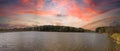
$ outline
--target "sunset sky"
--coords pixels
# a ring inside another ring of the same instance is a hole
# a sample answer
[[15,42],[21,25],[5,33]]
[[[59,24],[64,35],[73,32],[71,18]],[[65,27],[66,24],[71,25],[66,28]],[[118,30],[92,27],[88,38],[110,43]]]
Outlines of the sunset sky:
[[[11,25],[31,26],[36,25],[63,25],[67,26],[80,27],[87,24],[89,22],[95,20],[96,17],[100,17],[99,16],[109,12],[113,10],[118,9],[120,8],[120,0],[0,0],[0,24],[8,24],[6,26],[10,24]],[[3,25],[0,25],[1,26]]]

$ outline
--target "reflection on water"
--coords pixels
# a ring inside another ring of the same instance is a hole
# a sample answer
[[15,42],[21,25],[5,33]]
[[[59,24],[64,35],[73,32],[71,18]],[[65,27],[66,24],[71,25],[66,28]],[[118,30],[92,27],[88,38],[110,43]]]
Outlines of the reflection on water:
[[107,35],[98,34],[94,33],[65,33],[49,32],[18,32],[14,33],[0,33],[0,51],[115,51],[115,48],[112,46],[114,46],[111,41],[108,37]]

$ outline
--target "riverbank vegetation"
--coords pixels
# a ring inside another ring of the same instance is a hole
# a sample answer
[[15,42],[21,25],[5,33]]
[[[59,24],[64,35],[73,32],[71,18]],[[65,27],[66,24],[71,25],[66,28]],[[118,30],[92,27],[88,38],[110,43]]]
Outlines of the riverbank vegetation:
[[120,26],[107,26],[109,27],[105,26],[107,27],[100,27],[96,28],[96,31],[97,33],[108,34],[110,37],[111,38],[118,44],[120,44]]
[[120,26],[108,26],[104,27],[100,27],[96,28],[96,32],[98,33],[102,33],[111,34],[116,33],[120,33]]

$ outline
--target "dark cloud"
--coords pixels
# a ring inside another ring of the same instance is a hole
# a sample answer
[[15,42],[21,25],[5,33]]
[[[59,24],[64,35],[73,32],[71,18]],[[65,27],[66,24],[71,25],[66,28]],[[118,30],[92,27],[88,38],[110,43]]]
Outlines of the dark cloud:
[[13,5],[18,5],[19,4],[19,0],[0,0],[0,7],[8,6]]
[[89,7],[101,13],[104,12],[109,11],[115,9],[120,8],[120,0],[83,0],[85,4],[86,3],[88,6]]
[[84,0],[87,4],[97,6],[101,6],[102,4],[102,6],[106,5],[113,4],[120,2],[120,0]]

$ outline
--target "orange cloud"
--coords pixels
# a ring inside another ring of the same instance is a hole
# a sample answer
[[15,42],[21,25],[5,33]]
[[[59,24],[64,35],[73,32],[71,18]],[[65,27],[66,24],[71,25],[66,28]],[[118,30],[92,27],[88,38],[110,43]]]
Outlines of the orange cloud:
[[24,14],[28,13],[29,14],[42,15],[56,15],[56,12],[52,11],[40,11],[30,10],[28,11],[18,11],[17,14]]

